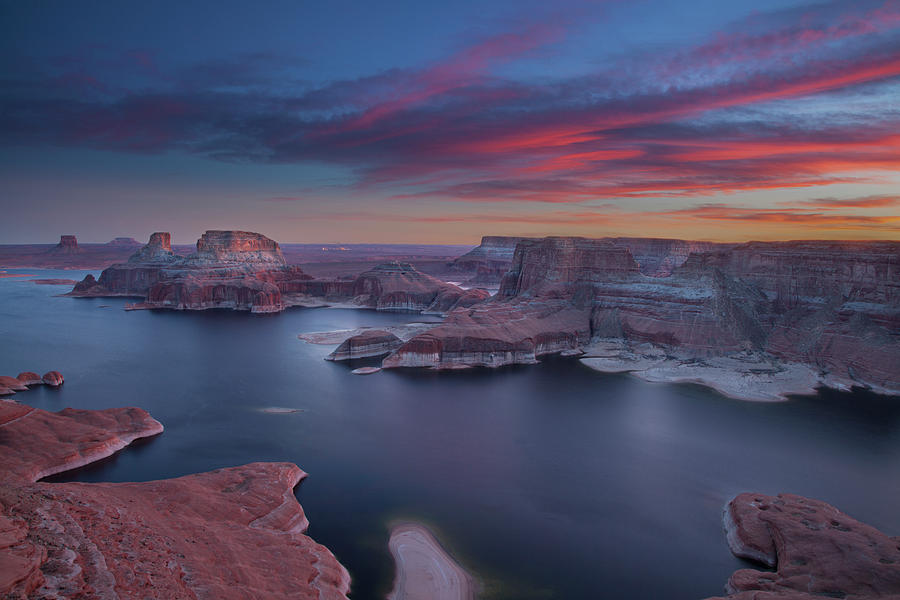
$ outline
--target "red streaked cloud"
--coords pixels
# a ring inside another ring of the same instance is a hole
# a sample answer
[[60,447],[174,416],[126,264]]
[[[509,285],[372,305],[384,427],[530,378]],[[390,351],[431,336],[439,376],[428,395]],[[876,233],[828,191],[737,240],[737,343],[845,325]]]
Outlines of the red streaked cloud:
[[[135,53],[130,59],[155,78],[155,87],[111,85],[84,65],[36,82],[8,82],[0,92],[1,132],[13,145],[51,144],[124,152],[157,153],[184,152],[233,163],[334,165],[353,175],[320,187],[321,196],[337,196],[358,208],[373,198],[413,208],[426,203],[431,212],[416,218],[431,224],[458,222],[462,203],[478,204],[484,209],[465,216],[470,222],[561,226],[663,219],[691,222],[791,224],[798,227],[894,227],[897,219],[889,213],[898,205],[896,196],[872,193],[864,187],[893,182],[900,169],[900,36],[900,1],[812,5],[775,14],[761,13],[691,44],[605,56],[590,73],[563,76],[508,67],[526,65],[537,54],[545,56],[583,24],[556,19],[492,33],[418,68],[390,69],[354,79],[282,88],[255,72],[267,59],[191,70],[206,75],[189,82],[168,72],[148,53]],[[819,198],[790,203],[765,202],[778,209],[728,206],[729,195],[755,192],[758,196],[808,188]],[[290,205],[303,183],[286,181],[283,190],[271,192],[270,204]],[[586,209],[593,201],[613,199],[621,203],[622,211]],[[628,212],[627,207],[655,198],[665,210]],[[830,198],[835,184],[854,186],[853,199]],[[508,214],[505,220],[489,211],[494,202]]]

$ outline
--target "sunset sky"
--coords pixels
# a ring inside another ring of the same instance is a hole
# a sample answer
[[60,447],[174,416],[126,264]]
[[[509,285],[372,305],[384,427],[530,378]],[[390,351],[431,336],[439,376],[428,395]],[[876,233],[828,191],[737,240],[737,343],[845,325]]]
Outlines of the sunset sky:
[[900,0],[811,2],[723,0],[595,2],[499,1],[157,2],[0,2],[0,205],[0,243],[52,242],[61,234],[76,234],[82,243],[170,230],[178,243],[192,243],[206,228],[256,230],[282,242],[476,243],[482,235],[635,235],[720,240],[823,238],[900,238]]

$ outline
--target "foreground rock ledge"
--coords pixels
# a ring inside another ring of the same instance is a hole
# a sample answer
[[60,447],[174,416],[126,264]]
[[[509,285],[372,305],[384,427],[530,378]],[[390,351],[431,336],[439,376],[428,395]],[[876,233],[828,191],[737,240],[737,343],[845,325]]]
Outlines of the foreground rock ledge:
[[900,538],[892,538],[846,515],[827,503],[790,494],[774,496],[746,493],[736,497],[725,507],[724,520],[729,546],[735,555],[775,568],[775,572],[743,569],[734,572],[726,586],[729,600],[813,600],[825,597],[858,600],[878,598],[900,598]]
[[160,433],[162,426],[139,408],[51,413],[12,402],[0,402],[0,431],[5,449],[0,455],[0,596],[7,598],[289,598],[346,599],[350,575],[326,548],[304,535],[308,523],[292,489],[307,475],[295,465],[287,463],[256,463],[168,480],[139,483],[34,483],[35,478],[97,460],[138,437]]

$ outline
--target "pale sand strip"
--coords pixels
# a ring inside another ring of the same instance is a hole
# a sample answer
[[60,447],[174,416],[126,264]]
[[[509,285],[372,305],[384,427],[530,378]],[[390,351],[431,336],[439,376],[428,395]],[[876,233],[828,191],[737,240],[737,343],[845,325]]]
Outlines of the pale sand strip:
[[407,522],[392,526],[389,547],[396,564],[396,571],[394,588],[388,596],[388,600],[474,600],[476,587],[473,579],[448,555],[429,531],[421,525]]

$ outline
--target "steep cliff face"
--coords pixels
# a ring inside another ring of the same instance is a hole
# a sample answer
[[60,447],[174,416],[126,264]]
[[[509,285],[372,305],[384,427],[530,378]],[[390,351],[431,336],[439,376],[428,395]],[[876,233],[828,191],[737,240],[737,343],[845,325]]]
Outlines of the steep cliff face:
[[[900,242],[845,243],[819,242],[754,243],[692,254],[668,277],[650,277],[641,272],[629,249],[613,241],[576,238],[549,238],[518,243],[510,268],[494,298],[467,311],[454,311],[444,324],[410,340],[384,361],[384,367],[415,366],[450,368],[532,362],[544,352],[590,353],[590,340],[616,341],[629,358],[619,370],[631,370],[641,363],[631,346],[650,343],[654,355],[667,356],[695,365],[710,357],[736,356],[761,365],[756,371],[770,371],[777,386],[786,365],[799,364],[812,369],[820,383],[837,387],[866,386],[885,393],[900,393],[900,303],[898,299]],[[612,360],[604,349],[604,363],[608,366]],[[743,372],[755,372],[746,363]]]
[[212,264],[227,262],[254,263],[271,263],[285,265],[285,260],[278,243],[263,235],[254,232],[213,230],[205,232],[197,242],[197,252],[193,259],[199,262],[208,262]]
[[[673,270],[683,264],[692,253],[726,249],[735,245],[672,239],[618,237],[620,238],[600,238],[629,250],[643,274],[655,277],[666,277],[672,274]],[[542,238],[484,236],[480,245],[451,263],[451,271],[459,273],[464,280],[471,284],[496,285],[512,266],[516,247],[521,242],[540,242]]]
[[480,245],[454,260],[450,265],[450,270],[459,274],[467,283],[479,285],[494,285],[498,284],[511,265],[516,246],[520,242],[537,238],[493,236],[483,236]]
[[538,297],[545,296],[573,297],[585,286],[593,283],[619,280],[638,273],[639,267],[628,250],[609,241],[580,238],[564,238],[554,237],[536,241],[532,240],[524,241],[517,245],[510,270],[503,277],[498,294],[499,299],[520,296]]

